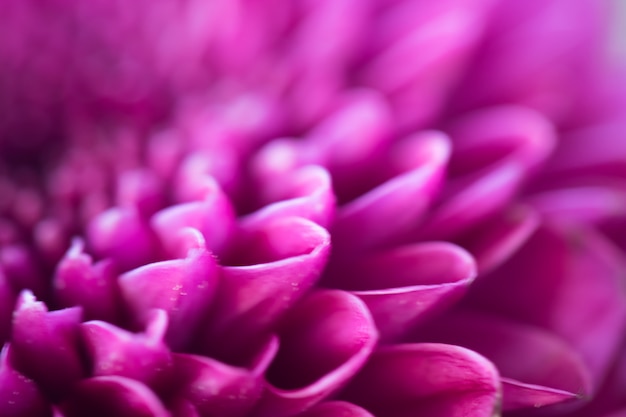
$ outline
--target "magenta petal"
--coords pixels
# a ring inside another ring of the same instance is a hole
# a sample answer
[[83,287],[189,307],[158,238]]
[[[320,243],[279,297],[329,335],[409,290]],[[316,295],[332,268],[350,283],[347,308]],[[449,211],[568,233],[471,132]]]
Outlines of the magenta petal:
[[161,179],[152,171],[145,169],[138,169],[123,173],[119,178],[116,193],[116,202],[119,206],[128,207],[136,207],[140,214],[146,218],[150,216],[163,206],[165,199],[164,185]]
[[130,271],[119,277],[119,284],[125,301],[138,323],[145,322],[153,309],[163,309],[168,313],[170,323],[165,338],[169,346],[175,349],[180,349],[188,343],[209,309],[217,285],[218,271],[216,261],[212,254],[206,250],[203,239],[195,229],[184,229],[181,237],[189,239],[189,247],[186,243],[183,248],[188,248],[184,258],[149,264]]
[[497,415],[500,405],[500,386],[498,373],[493,364],[475,352],[458,346],[439,344],[407,344],[382,348],[374,353],[366,365],[340,396],[362,406],[378,417],[405,417],[419,415],[434,417],[480,417]]
[[10,285],[3,273],[0,267],[0,343],[4,343],[9,338],[11,330],[11,324],[13,311],[16,299],[17,298]]
[[527,241],[539,225],[539,216],[534,210],[523,206],[513,206],[498,214],[493,216],[474,230],[455,241],[469,251],[475,258],[480,275],[492,270],[507,260]]
[[591,377],[580,355],[557,336],[540,328],[531,326],[490,314],[478,313],[466,310],[458,310],[434,321],[414,333],[418,340],[442,342],[462,346],[475,351],[483,355],[495,364],[503,378],[503,411],[529,407],[538,407],[588,396],[591,388]]
[[101,376],[83,380],[76,386],[68,400],[62,404],[61,408],[65,417],[108,417],[112,416],[121,417],[171,417],[169,413],[156,395],[148,388],[140,382],[120,376]]
[[26,377],[13,369],[8,358],[10,346],[6,345],[0,354],[0,411],[3,417],[46,417],[51,415],[50,407],[37,386],[34,381]]
[[174,364],[176,375],[176,383],[178,387],[177,396],[183,398],[196,408],[199,414],[206,417],[212,416],[219,417],[238,417],[247,415],[260,397],[262,389],[262,382],[259,376],[245,369],[230,366],[206,357],[184,354],[174,354]]
[[[335,207],[335,198],[332,187],[330,174],[324,168],[317,166],[307,166],[290,173],[277,176],[269,175],[265,178],[259,179],[259,193],[263,195],[263,199],[269,204],[246,217],[243,222],[259,223],[263,219],[275,219],[294,216],[310,220],[324,227],[328,227],[334,215]],[[261,178],[264,174],[261,169],[257,176]]]
[[439,187],[450,151],[450,143],[445,135],[435,131],[420,133],[406,139],[391,149],[392,162],[398,173],[386,182],[340,208],[332,228],[334,245],[343,252],[361,250],[393,243],[406,235],[407,229],[414,228],[431,202]]
[[475,282],[469,296],[468,303],[485,311],[513,318],[521,322],[535,325],[553,332],[562,338],[580,354],[591,374],[594,390],[604,377],[618,349],[622,332],[626,324],[626,297],[622,290],[626,266],[621,256],[611,244],[593,230],[580,227],[551,225],[541,227],[509,261],[492,273]]
[[120,295],[117,283],[117,277],[113,263],[107,260],[94,264],[91,257],[84,252],[84,243],[77,238],[58,264],[53,281],[55,300],[61,307],[81,306],[85,320],[96,319],[112,322],[117,322],[120,318]]
[[332,401],[328,402],[324,402],[317,404],[310,409],[302,413],[298,414],[298,417],[374,417],[369,412],[360,407],[350,403],[342,401]]
[[345,292],[333,290],[314,292],[294,308],[279,330],[280,348],[266,375],[268,382],[262,399],[254,415],[279,417],[293,415],[309,407],[330,395],[341,387],[358,372],[372,352],[377,341],[377,331],[367,308],[358,298]]
[[121,270],[127,270],[154,260],[155,252],[155,241],[149,226],[134,207],[114,207],[96,216],[89,224],[87,228],[87,244],[94,254],[100,257],[111,258]]
[[360,78],[365,85],[371,86],[388,94],[402,129],[409,129],[422,126],[433,118],[443,105],[448,92],[464,67],[464,62],[475,45],[484,27],[485,7],[491,2],[481,0],[466,2],[461,5],[457,0],[435,2],[399,2],[375,20],[371,44],[375,49],[375,55],[366,62]]
[[102,321],[92,321],[81,324],[81,331],[92,366],[92,376],[122,376],[136,380],[158,391],[167,381],[172,363],[171,354],[162,340],[167,327],[167,314],[161,310],[155,310],[153,316],[144,333],[132,333],[124,330]]
[[542,192],[528,197],[527,202],[546,218],[579,222],[587,224],[599,224],[604,221],[626,216],[626,190],[622,188],[607,186],[608,181],[604,180],[605,184],[597,186],[571,186]]
[[204,346],[211,355],[239,363],[257,348],[258,337],[264,339],[276,324],[278,319],[294,305],[312,286],[319,278],[327,259],[330,248],[330,237],[327,231],[311,221],[294,217],[280,219],[259,219],[258,224],[249,223],[241,239],[242,247],[236,252],[249,259],[240,258],[238,263],[245,265],[223,267],[219,290],[216,300],[216,306],[212,312],[214,318],[204,336]]
[[381,335],[382,341],[388,342],[396,339],[410,330],[412,326],[448,306],[460,298],[476,275],[476,267],[473,258],[463,249],[452,244],[441,242],[431,242],[411,245],[373,254],[354,261],[345,269],[339,268],[328,279],[328,284],[349,290],[363,300],[371,311]]
[[226,250],[235,225],[234,211],[227,197],[216,182],[210,177],[204,175],[198,189],[193,191],[190,197],[191,201],[172,206],[156,213],[151,220],[151,224],[169,255],[178,253],[177,248],[179,231],[185,228],[194,228],[201,232],[206,242],[207,249],[219,255]]
[[81,320],[82,312],[78,307],[49,312],[44,303],[36,301],[32,293],[25,291],[20,294],[14,314],[11,341],[11,357],[12,363],[18,371],[31,378],[47,393],[56,399],[67,393],[71,388],[85,373],[81,361],[79,341],[79,324]]

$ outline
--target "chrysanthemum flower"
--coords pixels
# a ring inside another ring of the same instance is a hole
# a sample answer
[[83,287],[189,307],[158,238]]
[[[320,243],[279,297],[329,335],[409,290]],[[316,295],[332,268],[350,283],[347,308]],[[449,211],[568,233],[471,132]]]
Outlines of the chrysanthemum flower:
[[367,417],[626,416],[626,141],[626,82],[604,56],[609,5],[597,0],[442,0],[172,0],[121,2],[108,1],[8,0],[0,4],[0,337],[0,416],[49,417],[125,416],[166,417]]

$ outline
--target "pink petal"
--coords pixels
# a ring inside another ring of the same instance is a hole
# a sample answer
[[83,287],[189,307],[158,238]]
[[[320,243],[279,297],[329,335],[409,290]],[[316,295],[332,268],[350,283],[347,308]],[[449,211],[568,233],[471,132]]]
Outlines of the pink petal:
[[177,253],[178,237],[180,230],[187,228],[195,228],[201,233],[206,242],[207,249],[219,255],[225,251],[230,243],[230,239],[234,231],[235,222],[234,211],[227,197],[212,177],[204,176],[193,191],[189,191],[191,201],[175,205],[160,211],[153,216],[151,220],[152,227],[159,238],[169,256],[173,256]]
[[3,343],[8,340],[11,330],[11,326],[12,316],[16,299],[17,298],[10,285],[3,273],[0,267],[0,343]]
[[155,310],[153,316],[142,333],[132,333],[102,321],[92,321],[81,324],[81,331],[92,366],[92,376],[121,376],[138,381],[158,391],[166,385],[172,365],[171,353],[165,345],[163,339],[167,326],[167,314],[161,310]]
[[87,244],[94,254],[102,258],[111,258],[120,270],[125,271],[154,260],[155,254],[155,240],[147,223],[135,208],[114,207],[98,215],[87,225]]
[[606,373],[616,352],[626,321],[626,298],[622,291],[626,265],[614,247],[594,231],[582,227],[547,225],[538,229],[517,254],[500,268],[476,282],[470,291],[468,303],[485,311],[508,317],[549,330],[562,338],[580,354],[590,373],[594,390]]
[[460,298],[476,275],[476,268],[474,260],[466,251],[452,244],[440,242],[432,242],[400,247],[370,255],[353,261],[341,268],[329,271],[330,275],[325,278],[326,284],[348,290],[363,300],[371,311],[384,342],[393,341],[407,332],[417,323],[423,321]]
[[61,404],[61,408],[65,417],[81,417],[85,416],[102,417],[116,416],[121,417],[171,417],[169,413],[156,395],[140,382],[120,376],[100,376],[83,380],[77,384],[68,400]]
[[290,217],[275,220],[259,218],[258,224],[248,223],[241,239],[241,245],[236,252],[241,258],[236,262],[242,266],[223,266],[219,290],[216,299],[216,306],[212,312],[213,320],[203,332],[204,348],[207,354],[240,364],[246,362],[248,356],[256,351],[260,342],[272,331],[278,321],[317,281],[326,263],[330,247],[330,237],[327,231],[314,223],[300,218]]
[[208,311],[217,286],[218,272],[216,261],[212,254],[205,247],[203,238],[197,230],[184,228],[179,237],[185,239],[181,249],[186,252],[183,258],[149,264],[130,271],[120,276],[119,283],[123,298],[136,320],[140,323],[146,320],[154,309],[163,309],[168,313],[170,323],[165,338],[168,345],[174,349],[180,349],[188,343]]
[[51,415],[50,407],[48,403],[33,380],[26,377],[15,370],[11,365],[9,357],[9,346],[5,345],[0,354],[0,409],[3,416],[10,417],[46,417]]
[[532,235],[539,225],[539,216],[534,210],[523,206],[513,206],[498,214],[491,217],[474,230],[456,240],[459,244],[470,252],[476,260],[479,276],[494,269],[514,255],[517,251]]
[[498,372],[491,362],[472,351],[458,346],[438,344],[407,344],[382,348],[375,352],[361,372],[351,382],[341,397],[362,406],[373,414],[380,417],[407,417],[413,415],[423,415],[431,417],[479,417],[496,415],[499,409],[500,387]]
[[390,157],[384,169],[388,171],[396,171],[390,179],[340,208],[332,228],[333,234],[333,244],[341,251],[357,251],[391,243],[406,235],[408,229],[415,227],[425,211],[429,206],[438,190],[450,151],[450,144],[447,137],[437,132],[425,132],[414,135],[395,145],[390,152]]
[[11,338],[11,355],[12,365],[21,373],[34,380],[47,393],[54,398],[58,399],[68,392],[72,387],[85,373],[82,365],[79,341],[79,325],[82,314],[81,309],[77,307],[50,312],[43,302],[36,301],[35,297],[28,291],[23,291],[19,297],[13,319],[13,328]]
[[347,293],[339,291],[319,291],[312,294],[292,310],[279,331],[280,348],[266,375],[268,382],[261,402],[252,415],[278,417],[296,414],[327,397],[344,385],[347,381],[355,375],[370,355],[377,341],[377,332],[372,319],[365,305],[357,298]]
[[53,280],[55,300],[61,307],[81,306],[85,320],[98,319],[111,322],[118,322],[120,318],[120,310],[121,302],[119,290],[117,283],[117,277],[113,263],[107,260],[94,264],[91,257],[84,252],[84,243],[77,238],[58,264]]
[[388,94],[400,126],[405,130],[423,126],[434,118],[444,103],[447,94],[464,67],[467,58],[479,39],[484,25],[485,12],[490,2],[481,0],[463,3],[454,0],[433,3],[415,2],[401,2],[397,5],[393,5],[375,20],[371,31],[372,39],[368,44],[374,49],[374,54],[366,62],[361,72],[360,78],[364,84]]
[[138,169],[125,172],[119,176],[116,192],[116,204],[123,207],[136,207],[140,214],[145,218],[149,217],[162,207],[165,202],[165,196],[164,185],[156,173],[146,169]]
[[324,402],[317,404],[310,409],[302,413],[298,414],[298,417],[374,417],[369,412],[351,403],[340,401],[331,401],[329,402]]
[[503,411],[532,407],[536,408],[564,401],[578,399],[588,396],[591,388],[591,379],[587,368],[579,354],[557,336],[539,328],[503,318],[496,315],[473,312],[469,310],[457,310],[416,330],[413,340],[447,343],[462,346],[475,351],[483,355],[494,363],[502,376],[503,390]]
[[184,354],[174,354],[174,365],[176,374],[177,396],[186,400],[203,416],[236,417],[246,416],[261,396],[262,382],[260,377],[245,369],[230,366],[206,357]]
[[286,175],[275,176],[267,174],[267,178],[262,178],[264,174],[260,168],[256,176],[259,180],[259,187],[258,191],[267,205],[246,217],[241,221],[255,223],[268,220],[295,216],[310,220],[324,227],[328,227],[334,216],[335,206],[335,197],[333,193],[330,174],[323,168],[318,166],[306,166]]

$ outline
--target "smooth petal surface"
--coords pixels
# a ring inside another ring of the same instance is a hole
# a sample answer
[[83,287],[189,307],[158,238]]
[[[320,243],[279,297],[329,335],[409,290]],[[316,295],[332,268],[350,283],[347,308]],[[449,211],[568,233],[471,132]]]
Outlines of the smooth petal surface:
[[61,407],[64,417],[81,417],[85,416],[102,417],[118,416],[123,417],[171,417],[169,413],[156,395],[143,384],[132,379],[118,376],[100,376],[82,380],[76,385],[69,400],[61,404]]
[[172,361],[171,354],[163,341],[167,326],[167,314],[161,310],[155,310],[153,315],[144,333],[132,333],[124,330],[102,321],[91,321],[80,324],[81,332],[92,367],[91,375],[96,377],[103,376],[121,376],[138,381],[158,392],[168,383],[171,376]]
[[501,391],[498,372],[492,363],[474,352],[458,346],[426,343],[399,345],[382,348],[373,354],[367,364],[340,396],[362,406],[376,416],[385,417],[407,417],[413,415],[425,415],[431,417],[480,417],[498,415]]
[[450,243],[440,242],[429,242],[400,247],[376,253],[354,261],[348,266],[330,271],[325,282],[342,289],[350,291],[364,301],[372,313],[383,342],[392,342],[408,332],[416,324],[449,306],[460,298],[476,275],[476,266],[472,257],[463,249]]
[[345,292],[337,291],[320,291],[313,293],[296,306],[279,330],[280,348],[266,375],[267,382],[261,402],[252,415],[277,417],[292,415],[304,410],[335,392],[357,373],[370,355],[377,341],[377,332],[369,312],[366,307],[358,298]]
[[327,231],[311,221],[294,217],[274,220],[260,218],[257,224],[248,223],[240,240],[241,245],[236,252],[238,266],[226,266],[222,268],[220,285],[216,298],[216,305],[212,312],[212,318],[206,329],[202,331],[204,349],[213,356],[224,358],[239,364],[255,352],[259,344],[273,331],[278,321],[318,280],[326,263],[330,247],[330,237]]
[[84,252],[84,243],[79,240],[75,240],[57,267],[53,281],[55,300],[58,305],[62,307],[81,306],[85,320],[98,319],[114,323],[118,322],[121,317],[121,299],[114,264],[110,261],[104,260],[94,264],[92,258]]
[[414,228],[436,195],[444,172],[451,149],[451,144],[445,135],[435,131],[418,133],[398,143],[390,150],[389,155],[381,166],[381,172],[389,174],[389,179],[356,199],[340,207],[332,227],[334,248],[344,253],[356,252],[395,243],[407,234],[407,230]]
[[96,256],[112,259],[120,270],[125,271],[154,260],[155,256],[156,243],[153,235],[146,220],[141,218],[139,212],[133,207],[127,208],[118,207],[107,210],[95,217],[87,227],[87,245]]
[[333,219],[335,210],[335,198],[329,173],[324,168],[313,165],[298,169],[290,174],[277,176],[269,175],[265,178],[261,168],[257,168],[258,172],[256,176],[259,177],[259,192],[267,205],[246,217],[242,222],[257,223],[263,219],[275,219],[294,216],[310,220],[324,227],[328,227]]
[[119,283],[124,301],[129,308],[137,323],[144,323],[154,309],[161,309],[167,312],[170,324],[165,337],[167,344],[174,349],[180,349],[189,343],[197,328],[207,313],[217,287],[218,270],[215,258],[206,248],[202,237],[198,231],[193,229],[184,229],[178,237],[183,240],[179,250],[186,251],[183,258],[149,264],[125,273],[119,277]]
[[456,239],[456,243],[469,251],[475,259],[480,276],[494,269],[513,256],[522,245],[529,239],[540,224],[540,217],[536,211],[526,206],[513,206],[508,208],[503,212],[493,216],[487,220],[475,230]]
[[21,373],[34,380],[42,390],[53,398],[58,399],[67,393],[77,381],[85,375],[81,358],[79,340],[79,325],[82,315],[81,309],[76,307],[49,312],[44,303],[36,300],[32,293],[24,290],[19,297],[13,319],[13,328],[11,338],[11,359],[13,367]]
[[0,409],[3,416],[10,417],[46,417],[51,416],[51,411],[49,405],[34,381],[17,372],[11,365],[9,358],[9,348],[6,344],[0,354]]
[[497,270],[477,281],[469,294],[468,304],[484,311],[510,318],[554,332],[579,353],[590,372],[593,391],[607,372],[620,341],[621,331],[626,323],[626,296],[623,291],[625,267],[624,262],[611,244],[591,229],[568,226],[545,225],[539,228],[515,256]]
[[210,177],[206,176],[199,181],[197,190],[190,190],[184,199],[190,201],[169,207],[156,213],[151,220],[151,225],[169,256],[174,258],[178,253],[178,236],[181,230],[188,228],[198,229],[206,242],[207,249],[220,255],[226,251],[235,228],[234,211],[228,199],[219,186],[217,182]]
[[467,58],[479,39],[484,26],[484,20],[491,1],[476,0],[470,3],[464,2],[462,8],[457,0],[434,2],[397,2],[386,9],[379,18],[370,32],[373,40],[367,45],[373,54],[360,71],[360,78],[363,83],[387,94],[391,103],[398,123],[403,130],[420,127],[432,120],[440,109],[448,92],[463,68]]
[[262,381],[259,375],[242,368],[233,367],[206,357],[184,354],[174,354],[175,379],[177,387],[177,396],[188,401],[202,417],[235,417],[246,416],[260,397],[262,389]]
[[415,331],[415,335],[411,340],[446,343],[465,347],[481,354],[494,363],[502,376],[503,392],[503,410],[507,411],[529,407],[539,407],[568,400],[579,399],[589,395],[591,388],[591,379],[588,370],[579,354],[556,336],[542,329],[505,319],[498,316],[458,309],[453,312],[431,322]]
[[360,407],[350,403],[341,401],[330,401],[320,403],[314,406],[310,409],[302,413],[298,414],[298,417],[372,417],[372,414]]

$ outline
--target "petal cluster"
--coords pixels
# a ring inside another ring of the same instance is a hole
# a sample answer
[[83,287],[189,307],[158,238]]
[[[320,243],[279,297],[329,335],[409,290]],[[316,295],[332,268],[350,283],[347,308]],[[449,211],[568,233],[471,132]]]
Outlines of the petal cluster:
[[485,417],[514,416],[620,417],[626,415],[626,241],[626,76],[605,54],[611,11],[607,0],[440,0],[166,0],[150,1],[6,0],[0,6],[0,344],[0,417],[409,417]]

